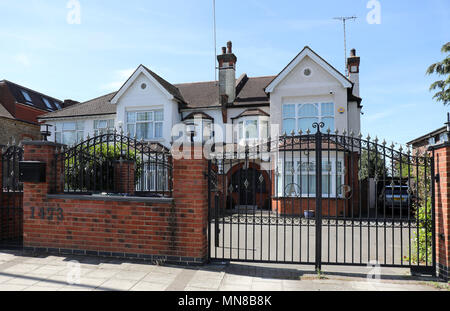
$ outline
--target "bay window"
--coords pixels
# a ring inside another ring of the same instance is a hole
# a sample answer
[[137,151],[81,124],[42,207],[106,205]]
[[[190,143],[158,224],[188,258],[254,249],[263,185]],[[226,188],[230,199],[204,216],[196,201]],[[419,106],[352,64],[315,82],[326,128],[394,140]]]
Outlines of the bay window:
[[252,117],[246,117],[248,118],[243,118],[238,121],[237,126],[237,136],[238,140],[266,139],[269,138],[269,121],[266,119],[256,117],[250,118]]
[[163,137],[163,130],[164,114],[163,110],[152,110],[154,111],[136,112],[127,112],[127,131],[133,138],[135,135],[138,140],[142,139],[146,140],[159,139]]
[[74,122],[65,122],[61,124],[57,124],[54,128],[55,132],[55,142],[67,145],[71,145],[82,142],[84,138],[84,121],[78,121]]
[[[278,164],[277,179],[277,197],[293,197],[297,196],[304,197],[315,197],[317,192],[316,187],[316,164],[314,160],[303,158],[295,158],[284,161],[280,160]],[[342,186],[344,182],[343,160],[339,157],[338,159],[322,160],[322,197],[342,197]]]
[[334,103],[307,103],[301,104],[291,103],[283,104],[283,133],[291,134],[293,130],[296,134],[300,129],[305,133],[308,129],[312,130],[313,123],[318,123],[323,122],[325,125],[325,129],[335,130],[335,120]]

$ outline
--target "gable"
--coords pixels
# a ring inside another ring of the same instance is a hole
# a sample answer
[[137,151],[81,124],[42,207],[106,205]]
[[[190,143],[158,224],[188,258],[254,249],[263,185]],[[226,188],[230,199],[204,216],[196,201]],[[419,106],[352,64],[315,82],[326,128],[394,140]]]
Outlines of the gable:
[[[291,82],[295,81],[297,83],[302,82],[306,82],[313,83],[311,82],[323,83],[323,81],[330,81],[331,78],[345,88],[351,88],[353,83],[349,80],[312,50],[308,47],[305,47],[270,83],[264,90],[268,93],[273,92],[275,88],[286,81]],[[309,77],[304,77],[303,71],[308,65],[312,70],[312,75]]]
[[117,104],[121,97],[127,92],[129,88],[133,86],[138,78],[140,78],[142,74],[148,79],[150,83],[161,91],[165,95],[168,100],[177,99],[183,101],[178,89],[174,86],[141,64],[132,75],[119,90],[116,94],[111,101],[112,104]]

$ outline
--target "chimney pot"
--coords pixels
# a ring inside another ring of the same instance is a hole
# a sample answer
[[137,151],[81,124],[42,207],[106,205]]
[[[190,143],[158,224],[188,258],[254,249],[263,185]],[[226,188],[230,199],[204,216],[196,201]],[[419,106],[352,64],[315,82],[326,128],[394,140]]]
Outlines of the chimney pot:
[[222,47],[222,54],[226,54],[226,47]]
[[232,42],[230,41],[227,42],[228,54],[232,54]]
[[355,57],[356,55],[356,49],[351,49],[351,51],[350,56]]

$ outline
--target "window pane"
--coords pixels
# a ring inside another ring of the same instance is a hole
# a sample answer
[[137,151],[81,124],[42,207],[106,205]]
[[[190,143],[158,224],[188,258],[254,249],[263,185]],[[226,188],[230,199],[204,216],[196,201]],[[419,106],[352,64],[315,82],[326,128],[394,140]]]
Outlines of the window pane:
[[137,121],[146,121],[150,120],[151,116],[150,113],[146,112],[141,112],[137,113]]
[[313,129],[312,125],[317,122],[319,122],[319,119],[317,118],[303,118],[299,119],[299,129],[300,129],[304,132],[305,132],[309,129],[311,130]]
[[302,175],[301,178],[302,178],[301,181],[302,193],[305,194],[309,194],[314,195],[316,192],[316,180],[315,175],[309,175],[311,176],[306,175]]
[[77,134],[77,142],[82,142],[84,139],[84,132],[80,131],[78,131]]
[[78,121],[77,123],[76,121],[76,126],[77,130],[84,130],[84,121]]
[[265,139],[269,138],[270,135],[269,130],[269,122],[267,121],[261,121],[260,138]]
[[303,105],[299,105],[298,116],[301,117],[316,117],[319,115],[318,106],[317,104],[301,104]]
[[243,122],[239,122],[239,139],[243,139]]
[[163,111],[155,111],[154,116],[154,120],[157,121],[163,121],[164,119]]
[[331,188],[331,180],[332,176],[327,174],[322,176],[322,194],[323,194],[327,195],[332,193],[333,192]]
[[295,105],[293,104],[286,104],[284,105],[283,106],[283,118],[287,118],[295,116]]
[[148,123],[140,123],[136,125],[136,138],[139,139],[145,139],[148,137],[146,137],[148,130]]
[[149,139],[154,138],[154,132],[153,123],[147,123],[147,128],[146,137],[145,135],[144,139]]
[[31,103],[32,101],[30,96],[25,90],[21,90],[22,94],[27,102]]
[[133,113],[127,113],[127,122],[130,123],[135,123],[136,121],[136,113],[132,112]]
[[246,121],[246,138],[255,139],[253,138],[258,138],[257,125],[257,120],[250,120]]
[[67,130],[71,131],[72,130],[76,130],[76,124],[75,122],[72,122],[68,123],[63,123],[63,130],[67,131]]
[[132,137],[134,137],[135,133],[135,125],[131,124],[128,124],[127,127],[127,136],[128,134]]
[[283,133],[285,133],[290,134],[291,132],[296,130],[295,125],[295,119],[285,119],[283,122]]
[[161,138],[163,135],[163,124],[164,123],[158,122],[156,123],[155,124],[155,138]]
[[322,118],[322,121],[325,125],[324,129],[328,130],[329,128],[332,131],[336,130],[335,129],[335,125],[334,118],[325,117],[327,118]]
[[321,115],[324,116],[329,116],[334,117],[334,104],[332,103],[322,103],[321,106]]
[[59,132],[55,133],[55,142],[58,143],[62,143],[61,140],[61,134],[62,133]]
[[76,132],[74,131],[67,131],[63,133],[63,144],[70,145],[74,144],[75,143],[77,138],[76,136]]

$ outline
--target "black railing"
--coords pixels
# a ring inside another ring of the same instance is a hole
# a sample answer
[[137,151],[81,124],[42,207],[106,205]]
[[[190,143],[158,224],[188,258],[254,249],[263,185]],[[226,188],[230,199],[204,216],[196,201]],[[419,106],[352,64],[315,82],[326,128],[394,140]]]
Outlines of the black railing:
[[12,145],[13,146],[8,146],[3,148],[2,151],[1,163],[2,167],[1,190],[5,192],[23,192],[23,184],[19,180],[19,162],[23,160],[23,147]]
[[142,196],[171,197],[172,193],[172,164],[170,151],[159,143],[139,141],[135,138],[131,138],[116,132],[101,135],[91,138],[70,148],[62,147],[56,156],[55,171],[54,193],[60,193],[134,195]]
[[[243,152],[215,153],[211,159],[209,176],[211,184],[210,214],[210,259],[305,264],[315,264],[318,269],[323,265],[367,265],[374,261],[383,266],[400,266],[431,273],[435,267],[436,259],[434,244],[435,238],[433,181],[434,177],[434,157],[428,154],[416,155],[410,151],[369,137],[343,132],[321,131],[323,124],[316,124],[316,133],[302,132],[285,135],[269,143],[254,147],[242,148]],[[262,153],[260,147],[270,145],[269,155]],[[269,193],[264,193],[264,182]]]

